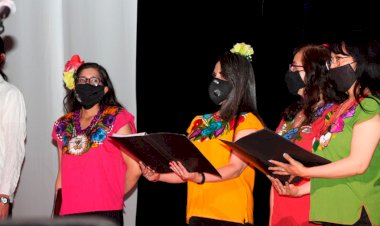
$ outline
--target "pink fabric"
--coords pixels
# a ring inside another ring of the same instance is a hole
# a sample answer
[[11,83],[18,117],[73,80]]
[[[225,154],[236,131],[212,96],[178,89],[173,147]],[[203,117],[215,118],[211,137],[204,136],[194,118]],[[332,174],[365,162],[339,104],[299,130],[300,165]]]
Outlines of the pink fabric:
[[[60,215],[98,211],[121,210],[123,206],[124,190],[126,167],[124,160],[120,151],[116,146],[111,143],[109,136],[116,132],[124,125],[129,124],[133,132],[136,132],[133,116],[123,108],[117,115],[111,131],[107,134],[107,138],[98,147],[92,148],[87,152],[79,156],[71,155],[64,153],[62,154],[61,165],[62,191],[62,205]],[[53,132],[53,137],[57,142],[60,147],[62,147],[62,141],[57,136],[55,126]]]

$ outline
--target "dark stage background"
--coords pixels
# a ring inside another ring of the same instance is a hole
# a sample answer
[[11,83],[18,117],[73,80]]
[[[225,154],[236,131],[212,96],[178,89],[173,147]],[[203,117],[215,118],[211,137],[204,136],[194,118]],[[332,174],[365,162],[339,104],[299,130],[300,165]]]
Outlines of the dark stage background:
[[[372,24],[377,21],[373,14],[376,8],[370,1],[357,1],[353,4],[342,0],[337,1],[319,0],[265,1],[261,0],[239,1],[192,0],[194,1],[138,1],[137,51],[137,123],[139,132],[170,132],[185,133],[190,122],[195,115],[214,112],[217,108],[208,98],[208,86],[211,79],[211,74],[218,54],[231,48],[236,42],[245,42],[252,45],[255,50],[252,63],[256,74],[258,110],[268,127],[274,130],[279,122],[282,109],[291,102],[293,97],[288,94],[283,77],[291,61],[293,48],[303,42],[325,43],[338,34],[350,30],[372,30]],[[141,177],[138,185],[137,226],[158,225],[185,225],[186,197],[186,184],[178,184],[152,183]],[[257,170],[254,194],[255,202],[255,210],[254,217],[256,226],[268,225],[269,193],[270,184],[266,177]]]

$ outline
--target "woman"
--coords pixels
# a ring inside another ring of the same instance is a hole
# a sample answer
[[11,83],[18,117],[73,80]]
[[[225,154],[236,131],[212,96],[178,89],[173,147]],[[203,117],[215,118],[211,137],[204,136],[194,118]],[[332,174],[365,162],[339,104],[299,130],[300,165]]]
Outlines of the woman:
[[62,204],[59,215],[64,216],[82,215],[101,216],[109,218],[123,226],[123,213],[124,195],[134,188],[141,173],[138,163],[131,158],[111,142],[109,137],[113,134],[128,134],[136,132],[133,115],[120,105],[116,98],[112,83],[105,68],[96,63],[84,63],[76,54],[66,65],[64,78],[68,92],[64,102],[67,113],[56,121],[52,133],[53,139],[57,142],[59,162],[59,169],[56,184],[56,190],[62,189]]
[[[343,94],[341,98],[335,95],[330,94],[334,92],[330,89],[320,89],[326,81],[326,76],[327,70],[326,63],[330,58],[330,52],[328,48],[322,45],[309,44],[299,46],[294,52],[293,63],[289,65],[289,71],[286,73],[285,78],[289,92],[296,95],[299,95],[300,99],[286,108],[282,115],[282,119],[276,130],[278,134],[293,142],[308,151],[311,151],[313,139],[323,124],[323,116],[330,111],[343,99]],[[305,195],[301,197],[297,197],[283,196],[274,190],[272,185],[270,197],[270,225],[277,226],[317,225],[309,222],[309,195]],[[305,178],[293,185],[300,186],[305,183],[308,183],[309,180]]]
[[223,139],[232,141],[263,128],[263,124],[258,115],[256,105],[255,83],[254,72],[250,61],[253,50],[249,44],[237,43],[231,51],[226,52],[219,57],[213,72],[213,79],[209,87],[209,95],[212,101],[221,107],[217,112],[195,116],[187,130],[189,138],[218,171],[223,178],[210,174],[201,172],[188,172],[180,162],[171,162],[170,166],[174,173],[158,174],[140,162],[144,177],[151,181],[161,181],[171,183],[180,183],[187,182],[188,187],[186,220],[190,226],[205,225],[216,225],[225,226],[234,225],[253,224],[253,192],[255,172],[233,152],[218,139]]
[[332,51],[330,64],[331,68],[328,75],[337,91],[347,91],[348,97],[336,110],[326,117],[325,123],[312,147],[314,153],[332,161],[332,163],[321,166],[311,167],[305,167],[288,155],[284,155],[290,164],[274,161],[270,161],[277,166],[269,168],[280,175],[291,175],[311,178],[311,184],[298,188],[293,186],[276,184],[280,193],[290,195],[299,196],[310,192],[310,221],[323,222],[323,225],[380,225],[380,216],[379,212],[380,200],[380,147],[379,143],[380,135],[380,91],[379,87],[380,73],[379,57],[380,45],[375,39],[363,40],[353,37],[332,44]]

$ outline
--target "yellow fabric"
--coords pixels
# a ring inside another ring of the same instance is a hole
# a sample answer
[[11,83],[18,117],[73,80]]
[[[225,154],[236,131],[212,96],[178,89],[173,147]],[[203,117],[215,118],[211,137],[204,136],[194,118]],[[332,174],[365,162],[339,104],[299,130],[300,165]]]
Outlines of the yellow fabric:
[[[234,222],[241,223],[249,222],[253,224],[253,193],[255,172],[251,167],[247,167],[239,177],[237,178],[221,182],[207,182],[200,185],[193,182],[188,182],[187,208],[186,221],[189,222],[190,217],[194,216]],[[231,153],[230,149],[218,139],[232,140],[233,130],[228,128],[216,138],[213,136],[197,140],[191,139],[194,144],[211,163],[217,169],[228,164]],[[248,129],[262,129],[264,125],[251,113],[247,113],[240,116],[239,123],[235,133],[241,130]],[[199,125],[200,119],[204,119],[204,115],[195,117],[187,131],[190,135],[194,129],[195,125]]]

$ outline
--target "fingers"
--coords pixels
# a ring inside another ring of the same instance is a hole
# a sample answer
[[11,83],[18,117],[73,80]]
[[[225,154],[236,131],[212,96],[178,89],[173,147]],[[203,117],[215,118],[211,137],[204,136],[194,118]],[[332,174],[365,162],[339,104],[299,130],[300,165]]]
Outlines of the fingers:
[[184,181],[188,180],[190,176],[189,172],[186,169],[179,161],[173,161],[168,164],[171,166],[169,166],[173,171],[175,173]]
[[272,171],[273,174],[280,175],[289,175],[289,174],[286,169],[288,168],[286,168],[275,166],[271,166],[273,167],[268,167],[268,169]]
[[292,183],[292,182],[296,177],[297,176],[291,175],[290,176],[288,182],[291,183]]
[[295,165],[293,164],[297,161],[293,159],[289,154],[285,153],[284,152],[283,156],[290,164]]
[[284,168],[287,164],[288,165],[289,164],[285,163],[275,160],[268,160],[268,161],[276,166]]
[[142,173],[142,174],[147,180],[152,181],[156,181],[157,178],[159,178],[159,174],[154,170],[150,168],[151,167],[145,165],[144,163],[140,161],[139,163]]
[[139,165],[141,170],[143,171],[146,167],[146,165],[141,161],[139,161]]
[[282,184],[280,180],[269,175],[266,176],[270,179],[270,180],[272,183],[272,185],[280,195],[285,195],[286,193],[286,189],[284,185]]

